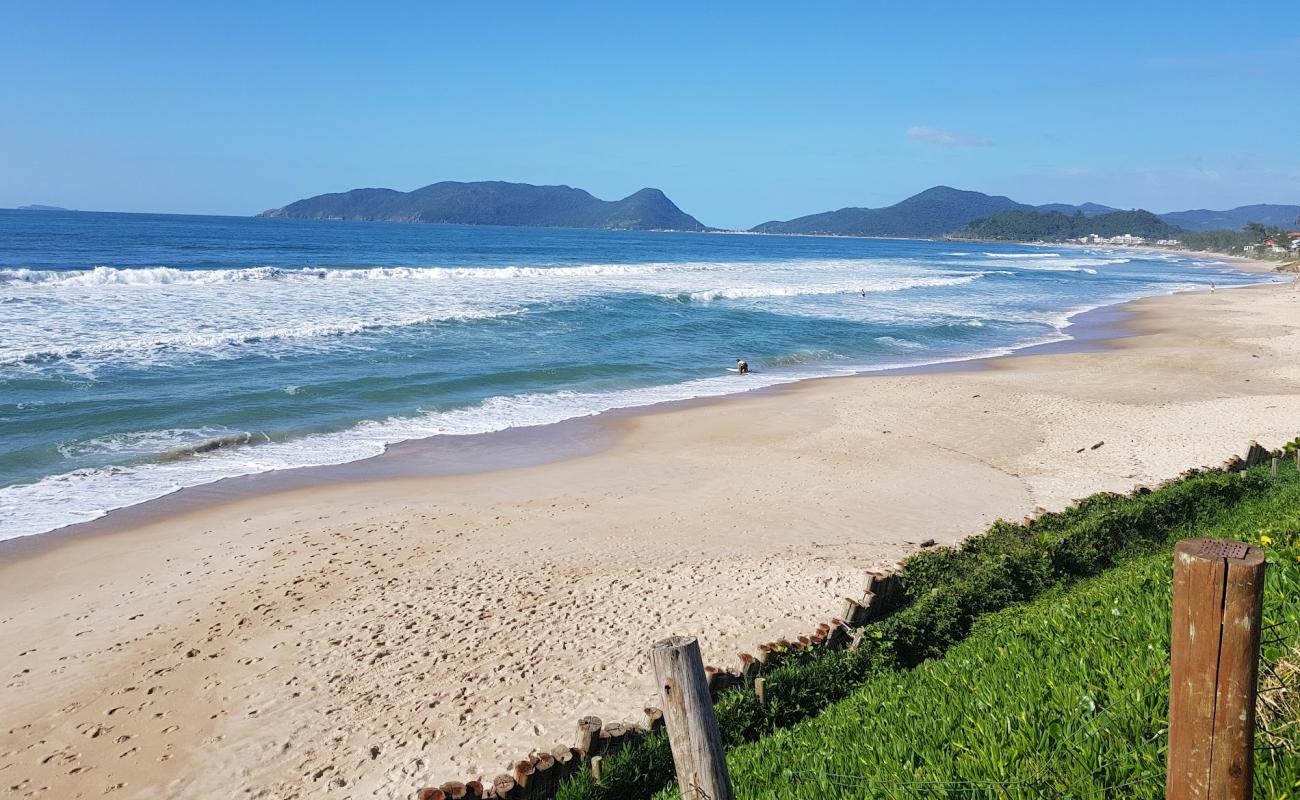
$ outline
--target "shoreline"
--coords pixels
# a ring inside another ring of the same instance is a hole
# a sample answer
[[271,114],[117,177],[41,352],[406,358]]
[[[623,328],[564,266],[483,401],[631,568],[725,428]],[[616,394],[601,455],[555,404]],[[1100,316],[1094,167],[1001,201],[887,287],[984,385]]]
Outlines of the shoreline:
[[[1073,497],[1163,480],[1197,464],[1217,463],[1255,438],[1271,446],[1300,432],[1287,426],[1300,414],[1300,295],[1289,286],[1263,285],[1230,292],[1190,292],[1131,301],[1121,332],[1084,351],[1023,353],[929,371],[813,380],[674,407],[542,427],[512,455],[570,445],[566,457],[482,472],[328,484],[239,498],[139,522],[114,534],[65,537],[58,545],[0,559],[0,662],[8,728],[0,731],[0,767],[7,785],[49,786],[49,796],[91,794],[124,783],[126,797],[314,794],[339,777],[355,796],[402,796],[422,785],[498,771],[504,759],[569,738],[574,717],[592,712],[610,721],[636,715],[653,691],[643,648],[660,634],[698,635],[707,660],[734,660],[735,651],[800,631],[836,612],[841,595],[859,592],[865,570],[893,563],[928,538],[953,543],[994,521],[1068,505]],[[596,429],[610,434],[600,447],[584,448]]]
[[[108,510],[99,517],[0,540],[0,560],[42,550],[56,540],[114,533],[171,515],[252,496],[269,495],[310,486],[461,474],[477,474],[522,466],[550,463],[608,445],[617,434],[619,420],[631,416],[659,413],[751,395],[760,395],[807,382],[981,368],[984,362],[1049,352],[1085,352],[1123,334],[1115,321],[1129,315],[1125,308],[1141,300],[1169,295],[1150,295],[1067,312],[1067,323],[1056,331],[1064,338],[997,348],[1002,351],[905,366],[870,369],[839,375],[815,375],[720,395],[710,395],[621,407],[549,423],[470,434],[447,434],[392,442],[380,453],[357,460],[255,472],[182,487],[153,498]],[[1269,262],[1223,255],[1229,266],[1244,273],[1273,274],[1277,271]],[[1154,248],[1113,246],[1117,249],[1156,253],[1171,252]],[[1066,244],[1062,247],[1095,248],[1091,245]]]
[[616,446],[621,431],[636,417],[668,413],[745,398],[778,394],[801,385],[821,382],[987,369],[998,360],[1043,354],[1095,352],[1106,349],[1109,342],[1137,334],[1125,325],[1135,314],[1126,307],[1149,297],[1085,309],[1070,315],[1068,324],[1060,330],[1067,338],[1010,348],[1008,352],[901,367],[882,368],[844,375],[816,376],[721,395],[662,401],[642,406],[631,406],[539,425],[511,428],[475,434],[432,436],[393,443],[382,453],[355,461],[252,473],[181,488],[151,500],[110,510],[100,517],[43,532],[0,540],[0,562],[36,553],[83,537],[113,535],[180,514],[209,510],[229,503],[316,487],[384,482],[394,480],[489,474],[519,468],[556,464],[575,457],[600,453]]

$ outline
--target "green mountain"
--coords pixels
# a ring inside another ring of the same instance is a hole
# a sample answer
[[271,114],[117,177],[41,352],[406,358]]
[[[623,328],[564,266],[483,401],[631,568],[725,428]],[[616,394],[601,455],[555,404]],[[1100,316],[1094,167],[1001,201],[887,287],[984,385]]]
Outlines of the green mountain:
[[603,201],[583,190],[566,186],[538,186],[527,184],[492,181],[484,182],[439,182],[407,193],[385,188],[366,188],[311,197],[262,213],[260,217],[281,218],[413,222],[514,226],[593,228],[631,230],[707,230],[699,221],[682,211],[658,189],[646,188],[618,201]]
[[974,221],[952,235],[958,238],[1022,241],[1057,241],[1095,234],[1104,237],[1130,234],[1150,239],[1177,238],[1183,231],[1146,210],[1120,211],[1088,216],[1081,212],[1069,215],[1053,211],[1011,210]]
[[1002,196],[992,196],[977,192],[960,190],[945,186],[936,186],[888,207],[874,209],[853,207],[782,221],[770,221],[754,227],[751,231],[766,233],[825,234],[877,236],[919,237],[937,236],[952,232],[977,219],[1008,210],[1031,208]]
[[1044,212],[1057,212],[1070,215],[1077,213],[1082,213],[1087,216],[1092,216],[1119,211],[1118,209],[1095,203],[1087,202],[1076,206],[1063,203],[1053,203],[1036,206],[1036,210]]
[[1217,211],[1201,209],[1173,212],[1160,215],[1162,219],[1169,223],[1188,230],[1199,231],[1222,230],[1228,229],[1239,230],[1249,222],[1256,222],[1269,226],[1292,230],[1300,229],[1300,205],[1255,204],[1239,207],[1225,211]]

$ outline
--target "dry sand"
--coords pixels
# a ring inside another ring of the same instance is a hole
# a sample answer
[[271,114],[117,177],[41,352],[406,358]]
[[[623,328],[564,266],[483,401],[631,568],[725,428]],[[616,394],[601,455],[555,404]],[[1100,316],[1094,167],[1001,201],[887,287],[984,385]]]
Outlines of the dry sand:
[[487,773],[536,746],[569,741],[578,715],[634,720],[652,695],[644,651],[653,639],[668,634],[699,635],[708,659],[727,663],[759,641],[808,631],[837,611],[840,595],[860,593],[867,568],[894,562],[927,537],[951,543],[995,520],[1068,505],[1073,497],[1163,480],[1190,466],[1219,462],[1254,438],[1273,446],[1300,433],[1300,292],[1267,286],[1139,301],[1131,326],[1139,335],[1117,340],[1104,352],[1021,356],[971,364],[961,371],[824,380],[728,400],[617,419],[611,447],[558,462],[484,474],[334,485],[238,499],[110,533],[64,537],[9,550],[0,563],[0,785],[14,797],[409,797],[418,786]]

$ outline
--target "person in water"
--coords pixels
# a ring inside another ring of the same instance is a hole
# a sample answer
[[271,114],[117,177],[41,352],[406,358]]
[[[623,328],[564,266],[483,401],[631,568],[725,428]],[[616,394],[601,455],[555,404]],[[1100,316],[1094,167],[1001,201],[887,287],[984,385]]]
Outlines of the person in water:
[[749,366],[746,360],[739,358],[736,361],[739,374],[746,374],[750,372]]

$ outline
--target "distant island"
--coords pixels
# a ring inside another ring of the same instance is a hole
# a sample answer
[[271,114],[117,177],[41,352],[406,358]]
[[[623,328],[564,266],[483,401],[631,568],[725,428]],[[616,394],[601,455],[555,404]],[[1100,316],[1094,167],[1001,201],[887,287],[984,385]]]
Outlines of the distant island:
[[50,205],[32,204],[28,205],[19,206],[14,210],[37,211],[68,211],[71,209]]
[[[1102,232],[1131,223],[1137,227],[1121,232],[1149,238],[1170,238],[1178,231],[1240,230],[1251,221],[1275,228],[1296,227],[1300,206],[1259,204],[1239,207],[1228,211],[1194,210],[1154,214],[1142,210],[1142,217],[1117,216],[1137,213],[1094,203],[1029,205],[1004,197],[938,185],[890,206],[879,208],[852,207],[781,221],[770,221],[751,228],[751,232],[772,233],[907,237],[937,237],[957,234],[965,238],[1001,238],[1032,239],[1035,229],[1067,238]],[[1101,219],[1099,223],[1075,226],[1081,232],[1068,235],[1074,228],[1063,220],[1078,217],[1088,220]],[[975,228],[972,222],[992,220]]]
[[1300,256],[1300,205],[1255,204],[1224,211],[1194,210],[1156,214],[1143,209],[1121,210],[1095,203],[1027,205],[1005,197],[938,185],[890,206],[875,209],[852,207],[787,220],[766,222],[751,229],[751,233],[957,239],[1026,242],[1068,242],[1094,244],[1155,245],[1287,260]]
[[975,191],[961,190],[946,186],[935,186],[891,206],[880,208],[853,207],[801,217],[786,221],[770,221],[751,228],[752,232],[910,237],[932,237],[950,234],[979,219],[1014,210],[1039,210],[1090,215],[1115,211],[1109,207],[1091,203],[1075,206],[1058,203],[1037,207],[1020,203],[1004,196],[994,196]]
[[445,181],[407,192],[383,188],[366,188],[315,196],[257,215],[268,218],[371,221],[635,230],[707,231],[698,220],[682,211],[658,189],[644,188],[618,201],[604,201],[581,189],[564,186],[543,186],[495,181],[467,182]]

